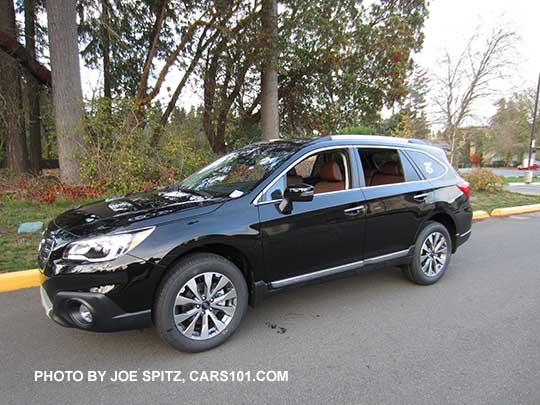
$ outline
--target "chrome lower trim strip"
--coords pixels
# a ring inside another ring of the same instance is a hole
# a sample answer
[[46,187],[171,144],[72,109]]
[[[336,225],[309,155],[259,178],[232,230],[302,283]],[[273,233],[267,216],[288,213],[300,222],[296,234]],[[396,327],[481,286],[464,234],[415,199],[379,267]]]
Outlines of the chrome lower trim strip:
[[277,280],[270,283],[270,288],[279,288],[313,280],[327,276],[338,274],[347,271],[361,268],[365,266],[407,256],[411,248],[387,254],[366,259],[342,265],[321,270],[280,280]]
[[405,249],[403,250],[383,255],[370,258],[364,260],[364,264],[368,265],[382,262],[402,257],[406,256],[411,249]]
[[458,237],[463,237],[469,234],[470,232],[471,234],[472,229],[472,228],[470,229],[466,232],[462,234],[458,234]]

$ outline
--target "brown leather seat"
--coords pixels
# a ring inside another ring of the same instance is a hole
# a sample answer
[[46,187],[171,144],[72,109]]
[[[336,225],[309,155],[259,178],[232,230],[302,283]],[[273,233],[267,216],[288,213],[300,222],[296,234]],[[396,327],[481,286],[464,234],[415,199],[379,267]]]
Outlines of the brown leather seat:
[[345,185],[342,172],[338,164],[334,161],[325,163],[321,166],[319,174],[321,179],[321,181],[315,184],[315,192],[316,194],[320,193],[343,190],[345,189]]
[[398,162],[386,162],[383,166],[380,172],[376,173],[373,177],[370,184],[371,186],[391,184],[395,183],[399,183],[404,181],[404,177],[401,170],[401,164]]
[[303,178],[297,174],[296,170],[294,167],[287,172],[287,186],[297,184],[303,183]]
[[377,173],[377,170],[375,169],[364,169],[364,174],[365,182],[366,186],[370,186],[372,181],[373,176]]

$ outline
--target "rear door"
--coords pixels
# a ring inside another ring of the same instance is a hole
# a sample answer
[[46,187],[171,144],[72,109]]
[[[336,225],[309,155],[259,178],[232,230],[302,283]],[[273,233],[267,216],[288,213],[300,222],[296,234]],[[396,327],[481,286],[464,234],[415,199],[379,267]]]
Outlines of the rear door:
[[401,149],[382,147],[357,148],[362,168],[367,175],[363,189],[367,205],[366,217],[364,250],[366,259],[379,258],[386,255],[404,256],[407,251],[415,242],[417,231],[433,209],[433,204],[430,198],[431,186],[421,175]]

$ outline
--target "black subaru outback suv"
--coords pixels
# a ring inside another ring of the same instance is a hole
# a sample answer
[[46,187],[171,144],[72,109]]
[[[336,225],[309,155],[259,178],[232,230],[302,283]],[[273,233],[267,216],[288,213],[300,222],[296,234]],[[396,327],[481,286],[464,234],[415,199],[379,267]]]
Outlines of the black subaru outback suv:
[[450,166],[442,150],[419,141],[375,136],[330,136],[312,140],[281,140],[253,144],[226,155],[177,184],[163,189],[114,197],[67,211],[52,221],[44,233],[39,249],[39,264],[48,278],[41,287],[41,299],[48,316],[62,325],[95,331],[114,331],[155,325],[162,338],[176,349],[193,352],[210,349],[224,342],[238,327],[247,309],[266,295],[286,288],[375,267],[401,266],[406,277],[416,283],[425,285],[437,282],[448,268],[451,256],[471,235],[472,212],[469,202],[470,187]]

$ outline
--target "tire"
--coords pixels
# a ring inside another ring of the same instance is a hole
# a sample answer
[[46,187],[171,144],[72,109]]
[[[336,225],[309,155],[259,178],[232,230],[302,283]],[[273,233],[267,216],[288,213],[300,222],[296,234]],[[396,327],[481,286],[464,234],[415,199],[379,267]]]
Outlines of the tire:
[[[403,267],[403,272],[406,278],[415,283],[421,285],[431,285],[438,281],[444,274],[450,263],[452,251],[452,240],[446,227],[438,222],[431,221],[427,223],[418,236],[415,244],[414,255],[411,263]],[[430,249],[433,242],[435,247],[439,246],[439,249]],[[437,243],[444,240],[440,246]],[[427,264],[431,261],[432,265]],[[428,241],[431,236],[432,240]]]
[[159,335],[164,341],[177,350],[185,352],[199,352],[211,349],[221,344],[233,334],[240,324],[247,310],[248,304],[248,290],[246,281],[243,274],[233,263],[221,256],[209,253],[192,254],[176,263],[160,284],[153,309],[154,322]]

